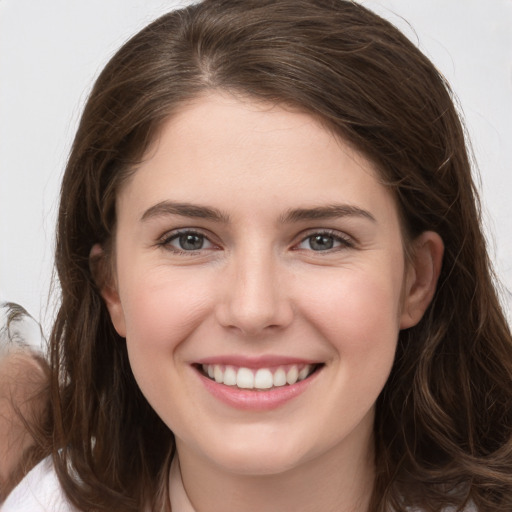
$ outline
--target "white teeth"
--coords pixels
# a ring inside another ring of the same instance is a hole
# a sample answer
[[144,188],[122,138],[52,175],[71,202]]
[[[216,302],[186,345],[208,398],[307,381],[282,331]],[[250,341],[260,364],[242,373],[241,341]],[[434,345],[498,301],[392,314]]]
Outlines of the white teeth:
[[301,369],[298,374],[298,381],[304,380],[308,375],[311,368],[309,365]]
[[294,384],[297,382],[299,373],[297,366],[292,366],[288,371],[286,375],[286,382],[290,385]]
[[219,365],[215,365],[214,370],[214,378],[216,382],[221,383],[223,382],[224,375],[223,374],[222,369]]
[[236,386],[242,389],[253,389],[266,390],[275,387],[279,387],[287,385],[292,385],[308,377],[314,369],[314,365],[292,365],[271,370],[270,368],[262,368],[255,370],[243,367],[238,368],[228,365],[202,365],[203,372],[208,375],[210,379],[228,386]]
[[226,385],[230,385],[232,386],[236,385],[237,381],[237,373],[235,369],[231,366],[227,366],[224,373],[224,378],[223,383]]
[[239,368],[237,375],[237,379],[236,381],[237,387],[245,389],[250,389],[254,388],[254,374],[250,369],[246,368]]
[[254,387],[260,389],[270,389],[273,385],[273,377],[271,371],[268,369],[258,369],[255,375],[254,382]]
[[277,387],[283,386],[287,383],[286,374],[283,368],[278,368],[278,370],[274,373],[273,378],[273,385]]

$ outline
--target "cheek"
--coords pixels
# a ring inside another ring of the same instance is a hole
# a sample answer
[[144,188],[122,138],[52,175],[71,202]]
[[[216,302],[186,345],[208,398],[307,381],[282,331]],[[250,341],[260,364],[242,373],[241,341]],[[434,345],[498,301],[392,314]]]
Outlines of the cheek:
[[180,346],[204,320],[211,308],[212,295],[208,293],[209,287],[201,280],[203,286],[199,286],[198,278],[184,279],[161,267],[137,275],[133,273],[124,276],[121,298],[126,321],[126,341],[130,365],[140,389],[154,409],[158,411],[167,411],[169,405],[181,400],[171,390],[183,385],[183,366],[180,362]]
[[401,306],[401,279],[398,271],[395,277],[388,274],[374,273],[360,269],[344,271],[328,279],[324,279],[325,287],[312,287],[313,293],[309,294],[306,314],[310,321],[338,351],[344,359],[352,357],[363,363],[366,357],[370,357],[374,360],[384,356],[386,360],[393,356],[399,331],[399,321]]
[[194,326],[198,324],[210,308],[212,297],[207,283],[197,277],[175,275],[163,267],[153,269],[138,276],[134,274],[125,280],[125,286],[122,292],[121,299],[125,316],[128,341],[132,343],[150,345],[156,348],[164,348],[171,349],[182,341]]
[[[126,330],[126,342],[131,368],[141,390],[153,407],[158,411],[160,403],[165,403],[170,399],[169,386],[174,387],[182,378],[183,365],[179,364],[181,345],[204,320],[210,310],[212,298],[203,279],[201,287],[197,277],[188,279],[179,278],[164,268],[156,268],[138,275],[125,275],[121,297],[125,316]],[[163,386],[164,381],[169,384]]]

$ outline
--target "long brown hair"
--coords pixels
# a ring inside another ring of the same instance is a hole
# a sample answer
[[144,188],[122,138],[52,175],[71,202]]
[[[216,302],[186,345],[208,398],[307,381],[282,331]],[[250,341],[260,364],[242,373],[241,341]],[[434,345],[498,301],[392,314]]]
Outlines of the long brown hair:
[[480,223],[479,206],[462,128],[447,83],[425,56],[391,24],[354,2],[341,0],[207,0],[159,18],[125,44],[101,73],[86,104],[63,179],[57,236],[56,264],[62,292],[61,305],[51,338],[53,375],[54,459],[61,483],[72,501],[84,510],[142,510],[146,503],[165,502],[168,465],[174,449],[173,435],[144,399],[131,373],[124,341],[115,333],[97,287],[98,271],[94,279],[89,257],[92,245],[101,242],[108,257],[115,228],[115,202],[118,191],[157,134],[162,122],[191,98],[209,90],[227,90],[270,102],[290,104],[316,117],[372,160],[380,171],[382,180],[396,197],[407,240],[428,229],[438,232],[446,244],[443,266],[436,295],[419,325],[401,332],[393,371],[378,401],[375,424],[377,473],[371,511],[403,511],[412,504],[432,512],[447,504],[461,506],[470,499],[484,512],[512,510],[512,338],[498,300]]

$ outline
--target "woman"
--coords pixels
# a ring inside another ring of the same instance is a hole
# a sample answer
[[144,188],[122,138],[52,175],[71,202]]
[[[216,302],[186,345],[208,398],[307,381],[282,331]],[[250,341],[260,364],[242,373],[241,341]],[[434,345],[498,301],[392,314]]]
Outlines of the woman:
[[[85,108],[63,180],[56,258],[63,300],[52,336],[53,467],[45,461],[45,475],[55,473],[67,500],[79,510],[304,510],[369,511],[440,510],[451,505],[465,510],[496,511],[511,508],[512,340],[493,286],[462,129],[446,83],[427,59],[390,24],[355,3],[332,0],[206,1],[160,18],[125,44],[102,72]],[[10,501],[36,486],[28,475]]]

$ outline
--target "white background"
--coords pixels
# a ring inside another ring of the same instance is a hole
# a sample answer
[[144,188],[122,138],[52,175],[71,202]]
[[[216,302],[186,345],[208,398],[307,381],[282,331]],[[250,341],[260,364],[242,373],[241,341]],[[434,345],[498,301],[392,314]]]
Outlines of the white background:
[[[82,106],[95,77],[117,48],[130,36],[160,14],[183,2],[155,0],[0,0],[0,293],[2,298],[22,304],[49,330],[54,306],[47,299],[51,281],[54,228],[60,180]],[[460,100],[480,170],[485,222],[498,274],[504,286],[503,295],[508,310],[512,306],[512,0],[368,0],[363,3],[388,18],[408,35],[434,62],[451,83]]]

